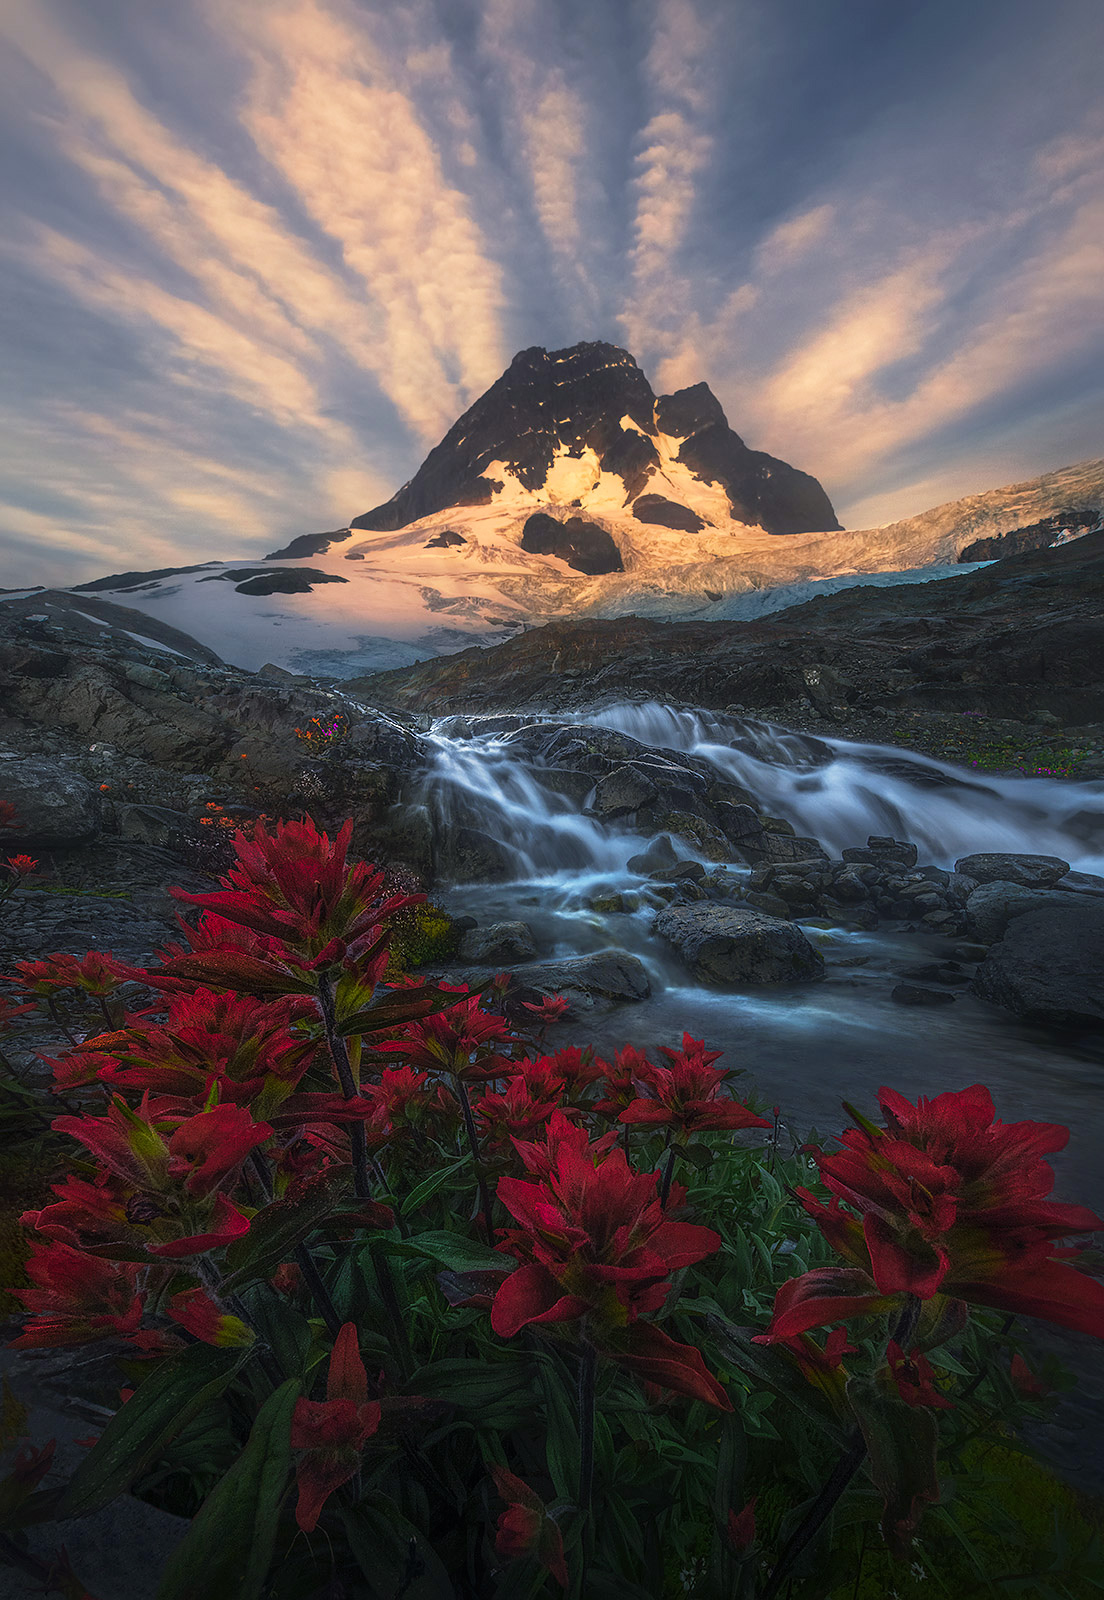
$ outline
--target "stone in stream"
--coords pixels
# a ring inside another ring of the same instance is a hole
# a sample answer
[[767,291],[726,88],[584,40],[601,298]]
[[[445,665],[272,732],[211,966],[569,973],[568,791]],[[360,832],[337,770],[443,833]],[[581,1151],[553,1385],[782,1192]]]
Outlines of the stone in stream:
[[1008,925],[1003,940],[992,948],[976,974],[972,986],[974,994],[1016,1014],[1028,1023],[1059,1028],[1104,1029],[1104,904],[1090,897],[1075,906],[1071,895],[1063,895],[1060,904],[1019,915]]
[[522,921],[503,921],[484,927],[477,927],[464,933],[459,948],[459,959],[481,964],[504,965],[527,960],[536,955],[536,947],[530,927]]
[[1029,889],[1044,889],[1052,887],[1070,872],[1070,863],[1052,856],[1010,853],[980,853],[960,858],[955,864],[955,871],[976,879],[980,885],[996,882],[1013,883]]
[[1015,882],[997,880],[981,885],[970,894],[966,903],[967,930],[988,945],[1003,937],[1010,923],[1027,913],[1084,904],[1100,903],[1098,896],[1043,888],[1032,889]]
[[825,961],[797,926],[757,910],[702,902],[690,905],[672,905],[658,915],[654,931],[669,944],[699,981],[712,987],[734,987],[747,984],[802,982],[823,978]]
[[636,811],[656,797],[658,790],[648,776],[633,766],[626,765],[615,769],[600,780],[596,786],[590,809],[599,817],[608,818],[620,817]]
[[627,865],[629,871],[643,875],[647,875],[675,865],[679,858],[676,853],[669,835],[661,834],[650,842],[644,851],[629,858]]
[[650,996],[651,990],[646,968],[637,957],[621,949],[613,948],[573,958],[528,963],[511,968],[516,982],[543,995],[562,994],[571,1000],[573,1011],[591,1013],[608,1009],[616,1004],[642,1001]]

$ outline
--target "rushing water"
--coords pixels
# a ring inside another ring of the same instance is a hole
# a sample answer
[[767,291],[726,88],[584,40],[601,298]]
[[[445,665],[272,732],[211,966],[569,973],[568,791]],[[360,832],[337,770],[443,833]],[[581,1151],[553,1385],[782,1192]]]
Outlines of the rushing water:
[[[441,818],[473,822],[511,853],[513,882],[457,886],[443,894],[447,908],[486,923],[515,918],[529,923],[542,957],[563,957],[617,946],[641,957],[652,981],[651,999],[563,1025],[553,1043],[592,1041],[607,1055],[628,1041],[644,1049],[678,1042],[687,1029],[747,1073],[740,1086],[782,1106],[784,1123],[797,1140],[846,1126],[842,1097],[875,1114],[877,1089],[887,1083],[914,1099],[982,1081],[991,1089],[1000,1119],[1060,1122],[1072,1129],[1069,1147],[1054,1159],[1058,1195],[1103,1211],[1104,1040],[1059,1040],[959,991],[953,1005],[906,1009],[889,998],[904,966],[949,955],[955,941],[885,925],[871,933],[805,926],[827,961],[824,982],[720,992],[695,985],[651,932],[655,911],[647,880],[627,867],[645,841],[624,822],[604,823],[586,812],[587,795],[533,764],[533,741],[522,718],[498,718],[480,728],[453,717],[435,728],[436,762],[426,796]],[[832,856],[879,833],[917,844],[920,862],[951,868],[958,857],[981,850],[1057,854],[1077,871],[1104,874],[1104,782],[1077,783],[980,775],[903,750],[812,737],[759,723],[651,704],[617,706],[570,721],[625,733],[674,760],[690,754],[755,794],[761,807],[821,841]],[[1050,1457],[1086,1482],[1104,1487],[1104,1413],[1096,1341],[1050,1331],[1031,1335],[1058,1349],[1086,1381],[1076,1402],[1064,1402],[1055,1433],[1039,1438]],[[627,889],[641,898],[634,912],[599,913],[588,902]]]

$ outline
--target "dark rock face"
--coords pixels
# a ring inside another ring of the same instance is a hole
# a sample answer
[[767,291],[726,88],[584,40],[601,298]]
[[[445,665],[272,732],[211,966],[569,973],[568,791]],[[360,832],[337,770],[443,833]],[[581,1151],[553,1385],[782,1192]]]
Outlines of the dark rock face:
[[466,538],[454,530],[446,529],[426,542],[424,548],[428,549],[458,547],[467,544]]
[[167,577],[190,574],[213,564],[208,562],[191,565],[144,571],[130,571],[101,578],[72,586],[76,591],[83,592],[110,591],[125,591],[129,589],[140,589]]
[[275,569],[270,570],[248,568],[224,571],[199,581],[204,582],[223,580],[234,581],[237,593],[256,596],[265,596],[277,593],[286,594],[308,593],[316,584],[345,583],[350,580],[317,569],[301,568]]
[[747,984],[802,982],[823,978],[825,962],[798,927],[760,911],[701,902],[689,905],[671,905],[656,918],[655,932],[675,950],[680,959],[701,983],[714,987],[726,988]]
[[1104,523],[1099,510],[1075,510],[1056,514],[1039,522],[975,541],[963,548],[958,557],[961,564],[996,560],[1033,550],[1051,547],[1064,533],[1080,533],[1101,528]]
[[[838,523],[826,495],[814,479],[762,453],[750,451],[728,427],[722,408],[704,384],[657,400],[647,380],[627,351],[601,341],[550,352],[538,346],[518,353],[505,373],[459,420],[430,453],[414,477],[390,501],[353,520],[351,528],[392,532],[422,517],[450,507],[489,503],[495,484],[482,474],[493,461],[503,461],[526,488],[537,493],[543,485],[556,453],[564,448],[575,457],[592,448],[605,471],[619,475],[625,484],[625,504],[640,494],[659,459],[654,440],[657,429],[684,439],[679,458],[693,471],[721,483],[732,500],[735,516],[779,533],[838,529]],[[311,553],[322,546],[295,541],[281,555]],[[636,426],[622,426],[625,417]]]
[[697,532],[705,525],[704,520],[689,508],[658,494],[641,494],[633,504],[633,514],[636,520],[648,524],[664,526],[680,531]]
[[512,969],[516,981],[545,995],[564,994],[571,1001],[574,1012],[602,1012],[618,1004],[640,1001],[649,997],[651,991],[645,965],[635,956],[621,949],[608,949],[585,956],[516,966]]
[[1019,915],[1010,923],[1001,942],[993,947],[975,976],[973,989],[980,997],[1009,1010],[1028,1022],[1043,1026],[1084,1030],[1104,1028],[1104,905],[1096,903],[1071,906],[1064,896],[1060,905]]
[[1012,853],[980,853],[961,858],[955,864],[955,871],[970,877],[982,885],[998,882],[1016,884],[1028,889],[1046,889],[1054,885],[1070,871],[1069,863],[1055,857]]
[[531,929],[522,921],[503,921],[484,927],[477,927],[464,933],[459,948],[460,960],[500,966],[527,960],[537,955]]
[[593,576],[623,570],[623,562],[618,548],[607,531],[581,517],[571,517],[562,522],[545,513],[536,513],[527,519],[520,542],[521,548],[531,553],[556,556],[584,575]]
[[344,541],[350,537],[352,530],[347,528],[322,533],[301,535],[291,540],[287,546],[266,556],[264,560],[301,559],[309,556],[326,553],[332,543]]
[[100,829],[100,798],[87,780],[61,760],[38,757],[19,758],[14,753],[0,752],[0,795],[16,812],[16,825],[3,834],[3,848],[8,849],[45,849],[83,844],[94,838]]

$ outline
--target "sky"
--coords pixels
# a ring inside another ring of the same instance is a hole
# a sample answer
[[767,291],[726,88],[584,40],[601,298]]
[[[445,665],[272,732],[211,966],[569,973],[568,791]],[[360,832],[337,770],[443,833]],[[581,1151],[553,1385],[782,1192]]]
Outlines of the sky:
[[1104,452],[1104,7],[1096,0],[555,0],[0,0],[0,586],[77,582],[109,572],[266,553],[296,534],[339,527],[389,496],[519,349],[605,339],[629,349],[659,392],[707,380],[742,438],[819,477],[848,528],[871,526]]

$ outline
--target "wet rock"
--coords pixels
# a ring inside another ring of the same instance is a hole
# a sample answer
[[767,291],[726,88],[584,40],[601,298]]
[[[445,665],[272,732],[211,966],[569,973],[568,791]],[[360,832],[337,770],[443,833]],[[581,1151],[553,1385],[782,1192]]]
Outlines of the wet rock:
[[915,866],[918,858],[917,847],[913,844],[883,836],[869,836],[866,847],[848,847],[841,851],[842,860],[850,863],[886,866],[896,865],[910,868]]
[[[1010,923],[1029,912],[1047,910],[1055,906],[1055,891],[1048,889],[1033,889],[1014,882],[995,881],[981,885],[970,894],[966,902],[967,930],[988,945],[1003,937]],[[1078,893],[1063,892],[1059,903],[1061,907],[1077,904],[1092,904],[1097,897]]]
[[635,812],[654,798],[658,792],[654,783],[639,768],[623,766],[606,775],[596,785],[590,809],[599,817],[608,818],[623,816]]
[[1063,897],[1062,905],[1029,911],[1011,921],[1001,942],[993,947],[974,977],[973,993],[1036,1025],[1077,1030],[1104,1028],[1104,904],[1087,898],[1083,904],[1070,905],[1071,897]]
[[1057,889],[1076,892],[1104,895],[1104,876],[1076,871],[1071,871],[1051,886]]
[[467,931],[463,934],[459,949],[460,959],[476,963],[503,966],[530,959],[536,954],[536,947],[530,927],[522,921],[504,921]]
[[658,915],[654,931],[669,944],[699,981],[713,987],[732,987],[744,984],[803,982],[823,977],[824,959],[794,925],[759,910],[705,903],[688,906],[672,906]]
[[955,960],[963,963],[974,964],[984,960],[988,952],[988,946],[985,944],[968,942],[955,945],[952,952]]
[[918,1007],[933,1007],[955,1002],[955,996],[945,990],[935,990],[908,983],[900,983],[893,988],[890,998],[897,1004]]
[[14,806],[17,822],[13,829],[4,831],[3,844],[20,849],[47,849],[78,845],[91,841],[100,832],[101,816],[99,794],[86,779],[61,760],[43,756],[21,757],[13,752],[0,752],[0,799]]
[[701,862],[694,860],[676,861],[672,866],[662,868],[651,874],[652,877],[666,881],[680,882],[688,880],[700,882],[706,877],[706,871]]
[[516,857],[508,847],[481,829],[466,826],[444,829],[436,838],[433,863],[435,875],[444,881],[453,883],[478,882],[504,882],[517,874]]
[[974,878],[982,885],[999,882],[1016,884],[1029,889],[1044,889],[1052,887],[1070,871],[1069,863],[1051,856],[1009,853],[980,853],[960,858],[955,864],[955,870]]
[[197,833],[197,826],[187,814],[163,806],[117,802],[114,807],[117,831],[122,838],[168,849],[179,849],[184,841]]
[[943,963],[927,963],[915,965],[901,970],[900,976],[910,982],[923,984],[938,983],[953,986],[961,986],[969,982],[969,978],[954,961]]
[[648,875],[674,865],[679,859],[669,836],[662,834],[650,842],[644,851],[629,858],[627,865],[629,871],[643,875]]
[[564,993],[571,1002],[574,1010],[590,1012],[607,1009],[618,1004],[641,1001],[648,998],[651,992],[646,969],[638,958],[626,951],[615,948],[571,959],[530,963],[513,968],[514,977],[519,984],[533,988],[543,995]]
[[[821,846],[817,840],[774,831],[767,831],[756,844],[742,843],[740,847],[750,862],[793,862],[804,861],[821,853]],[[828,857],[821,854],[820,858],[826,867],[828,863]]]
[[786,918],[791,915],[791,908],[787,902],[778,895],[762,890],[754,890],[747,893],[745,897],[745,903],[773,917]]
[[674,811],[651,816],[651,824],[666,832],[678,836],[708,860],[714,862],[724,862],[732,859],[732,848],[723,833],[707,819],[691,813]]

